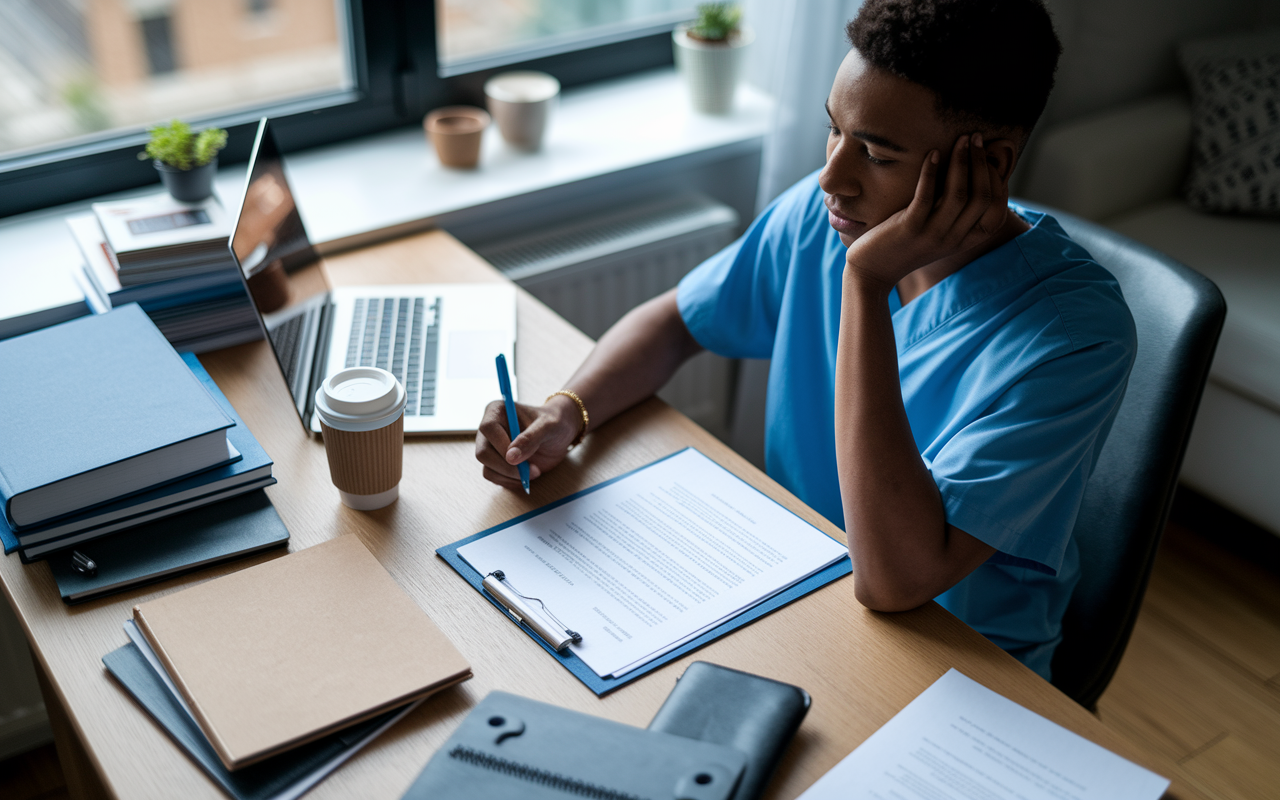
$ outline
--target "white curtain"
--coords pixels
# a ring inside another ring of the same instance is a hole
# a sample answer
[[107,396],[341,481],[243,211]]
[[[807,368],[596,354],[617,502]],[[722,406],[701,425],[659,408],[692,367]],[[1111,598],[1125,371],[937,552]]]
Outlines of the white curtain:
[[[776,196],[824,163],[828,120],[824,107],[835,73],[849,48],[844,32],[846,24],[855,17],[862,0],[742,0],[744,22],[753,28],[757,37],[744,69],[744,78],[776,99],[774,121],[764,143],[756,211],[763,210]],[[764,420],[768,361],[744,360],[741,364],[729,444],[759,468],[764,469]]]
[[743,0],[744,22],[754,29],[757,38],[745,67],[745,78],[775,98],[776,108],[772,128],[764,143],[760,184],[757,197],[759,211],[783,191],[824,163],[828,120],[824,107],[835,73],[849,48],[845,35],[845,25],[856,16],[862,0]]

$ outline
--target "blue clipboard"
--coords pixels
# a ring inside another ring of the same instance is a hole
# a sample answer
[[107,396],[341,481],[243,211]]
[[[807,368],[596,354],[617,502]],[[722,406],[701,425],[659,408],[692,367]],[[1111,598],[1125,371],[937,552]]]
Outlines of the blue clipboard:
[[[569,649],[562,653],[557,652],[523,622],[515,623],[551,656],[595,693],[602,696],[747,624],[776,610],[851,572],[851,560],[846,556],[840,560],[681,646],[618,678],[601,678]],[[692,448],[685,448],[648,464],[553,502],[461,540],[440,548],[436,552],[483,597],[511,621],[516,622],[498,602],[482,589],[483,576],[458,554],[459,548],[474,541],[527,520],[620,480]]]

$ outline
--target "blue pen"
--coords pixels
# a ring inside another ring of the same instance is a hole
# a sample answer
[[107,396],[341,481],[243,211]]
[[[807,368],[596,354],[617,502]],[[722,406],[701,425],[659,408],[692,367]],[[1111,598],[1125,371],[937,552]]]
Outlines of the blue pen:
[[[507,417],[509,431],[512,441],[520,434],[520,428],[515,403],[513,399],[507,363],[504,354],[499,354],[496,358],[496,364],[499,382],[504,401]],[[530,473],[527,460],[521,462],[518,466],[521,481],[526,494],[530,494]]]

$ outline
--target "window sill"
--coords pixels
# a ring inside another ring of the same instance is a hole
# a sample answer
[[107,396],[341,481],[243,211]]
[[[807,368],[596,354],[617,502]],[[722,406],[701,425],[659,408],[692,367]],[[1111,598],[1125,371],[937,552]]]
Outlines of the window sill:
[[[772,114],[772,100],[744,82],[739,89],[736,112],[720,118],[693,113],[678,75],[669,68],[566,91],[552,115],[541,153],[518,153],[503,142],[495,127],[485,133],[479,168],[471,171],[441,167],[420,128],[402,129],[286,156],[288,173],[309,235],[322,252],[334,252],[428,227],[476,224],[518,229],[518,223],[501,217],[517,210],[509,202],[554,189],[561,198],[598,179],[638,169],[678,169],[758,151]],[[89,209],[90,200],[10,217],[0,223],[0,318],[74,301],[80,295],[69,275],[82,261],[63,217]],[[244,187],[243,164],[220,170],[215,188],[228,208],[238,208]],[[154,186],[97,199],[114,199],[151,193],[159,187]]]

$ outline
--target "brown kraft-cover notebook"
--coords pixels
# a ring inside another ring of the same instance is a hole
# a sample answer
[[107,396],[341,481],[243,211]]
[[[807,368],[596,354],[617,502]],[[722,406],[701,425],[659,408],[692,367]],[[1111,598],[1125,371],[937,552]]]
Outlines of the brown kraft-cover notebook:
[[205,735],[227,768],[233,771],[469,678],[470,666],[415,602],[401,589],[356,536],[347,535],[134,607],[134,618],[194,714]]

